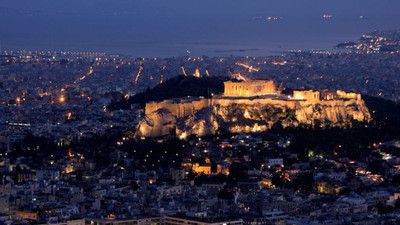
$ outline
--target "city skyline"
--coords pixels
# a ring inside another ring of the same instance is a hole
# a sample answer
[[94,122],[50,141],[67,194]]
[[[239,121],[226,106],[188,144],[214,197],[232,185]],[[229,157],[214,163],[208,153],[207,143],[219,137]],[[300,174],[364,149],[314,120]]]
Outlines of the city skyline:
[[0,225],[250,225],[327,225],[400,224],[400,13],[400,1],[353,0],[349,1],[295,0],[273,1],[206,0],[202,1],[174,0],[35,0],[0,0]]

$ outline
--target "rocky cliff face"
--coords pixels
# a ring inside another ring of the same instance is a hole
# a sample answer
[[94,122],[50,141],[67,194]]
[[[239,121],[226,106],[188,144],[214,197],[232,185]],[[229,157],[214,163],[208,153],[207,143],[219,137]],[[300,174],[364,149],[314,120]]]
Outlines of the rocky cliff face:
[[175,126],[177,119],[169,110],[162,108],[160,109],[155,111],[150,114],[145,116],[145,118],[140,121],[137,127],[136,135],[142,137],[153,137],[167,135],[171,133],[169,132],[175,132]]
[[319,124],[329,124],[333,126],[338,126],[353,119],[359,121],[370,120],[370,115],[368,109],[363,101],[354,99],[344,100],[322,101],[301,101],[269,99],[213,99],[213,104],[209,107],[204,108],[186,117],[178,118],[170,113],[168,110],[163,108],[149,114],[139,123],[136,135],[150,137],[161,136],[175,133],[179,138],[184,138],[192,134],[202,136],[215,133],[219,128],[223,128],[235,133],[242,132],[261,132],[270,129],[276,124],[280,124],[284,127],[295,126],[302,124],[314,125]]

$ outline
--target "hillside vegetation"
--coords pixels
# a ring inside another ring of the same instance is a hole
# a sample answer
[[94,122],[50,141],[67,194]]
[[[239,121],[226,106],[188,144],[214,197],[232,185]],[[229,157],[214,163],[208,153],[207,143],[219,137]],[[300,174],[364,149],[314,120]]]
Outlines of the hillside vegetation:
[[181,75],[168,80],[163,84],[157,85],[156,87],[147,90],[134,96],[120,102],[114,102],[110,104],[109,109],[113,110],[118,109],[129,109],[132,104],[139,104],[143,108],[147,102],[154,101],[161,101],[167,99],[191,96],[198,97],[200,96],[209,97],[213,92],[214,94],[223,92],[224,87],[223,82],[226,78],[218,77],[206,77],[202,78],[192,77],[188,77]]

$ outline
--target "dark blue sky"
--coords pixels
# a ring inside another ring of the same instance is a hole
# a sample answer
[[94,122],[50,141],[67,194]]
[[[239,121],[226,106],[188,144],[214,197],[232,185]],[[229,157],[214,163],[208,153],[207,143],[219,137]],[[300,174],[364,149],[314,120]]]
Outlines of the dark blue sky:
[[71,0],[1,0],[1,9],[34,10],[51,13],[62,10],[62,11],[81,15],[85,14],[90,15],[128,11],[132,13],[150,15],[180,15],[195,16],[206,15],[210,16],[221,15],[251,14],[256,13],[283,13],[287,15],[296,15],[318,13],[325,10],[336,14],[354,11],[365,14],[376,14],[380,15],[389,14],[398,14],[398,10],[400,6],[400,2],[396,0],[295,0],[277,0],[273,1],[265,0],[252,0],[248,1],[240,0],[203,0],[199,1],[187,0],[143,0],[139,1],[135,0]]
[[332,1],[324,0],[277,0],[273,1],[265,0],[252,0],[248,1],[240,0],[204,0],[200,1],[184,0],[143,0],[141,1],[133,0],[57,0],[1,0],[1,11],[10,9],[11,14],[13,10],[33,10],[39,13],[50,13],[50,14],[62,12],[72,15],[90,16],[101,15],[111,15],[118,13],[126,12],[138,15],[155,16],[210,16],[243,14],[248,15],[260,13],[278,13],[287,16],[306,15],[319,14],[324,11],[339,14],[345,14],[350,12],[354,12],[371,15],[389,16],[398,14],[397,10],[400,8],[400,2],[396,0],[336,0]]
[[[332,45],[338,41],[359,37],[363,33],[378,29],[398,29],[400,18],[400,1],[396,0],[282,0],[278,1],[260,0],[204,0],[200,1],[184,0],[64,0],[0,0],[0,43],[3,49],[60,50],[121,52],[126,54],[150,56],[167,56],[180,55],[187,47],[200,54],[211,54],[216,50],[243,48],[259,48],[267,51],[278,48],[319,48]],[[254,16],[279,16],[285,19],[275,23],[267,23],[264,19],[255,21]],[[335,17],[330,21],[321,20],[323,14],[331,14]],[[360,21],[361,15],[369,19]]]

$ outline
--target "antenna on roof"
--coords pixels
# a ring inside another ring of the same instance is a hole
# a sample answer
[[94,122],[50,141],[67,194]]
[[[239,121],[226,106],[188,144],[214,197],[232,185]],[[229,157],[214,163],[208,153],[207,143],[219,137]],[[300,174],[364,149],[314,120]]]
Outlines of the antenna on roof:
[[283,83],[282,81],[278,88],[278,90],[277,90],[279,94],[281,94],[283,89]]

